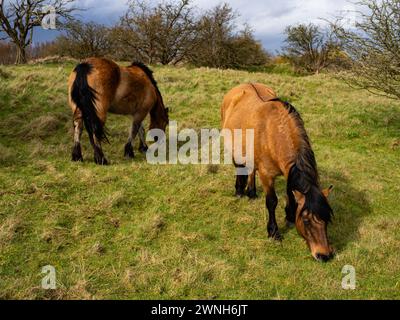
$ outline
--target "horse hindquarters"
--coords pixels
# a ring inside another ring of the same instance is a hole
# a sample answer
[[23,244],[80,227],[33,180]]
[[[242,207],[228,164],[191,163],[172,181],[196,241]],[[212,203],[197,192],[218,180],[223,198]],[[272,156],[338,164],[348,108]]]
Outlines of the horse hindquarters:
[[107,140],[106,134],[104,128],[104,124],[105,120],[101,120],[97,113],[96,106],[96,92],[93,88],[89,86],[88,77],[94,67],[88,63],[82,63],[75,68],[75,79],[72,84],[70,91],[70,99],[76,106],[82,116],[82,119],[89,136],[90,141],[94,150],[94,158],[96,163],[102,165],[107,165],[108,163],[104,156],[101,145],[101,141]]

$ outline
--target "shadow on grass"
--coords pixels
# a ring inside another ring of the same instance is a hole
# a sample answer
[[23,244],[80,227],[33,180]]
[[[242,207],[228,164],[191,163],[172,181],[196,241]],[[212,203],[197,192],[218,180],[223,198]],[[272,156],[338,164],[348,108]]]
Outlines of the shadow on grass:
[[330,240],[335,249],[339,252],[344,250],[348,244],[358,241],[359,237],[359,227],[363,220],[372,213],[372,212],[368,198],[365,192],[354,188],[347,178],[343,176],[340,172],[335,172],[322,170],[321,175],[327,181],[335,187],[330,199],[330,203],[334,212],[334,217],[333,222],[329,227],[328,231]]
[[[341,252],[346,248],[348,244],[358,241],[359,237],[359,227],[363,220],[372,213],[369,201],[365,192],[355,189],[351,184],[347,178],[343,176],[340,172],[336,172],[321,170],[320,175],[324,178],[322,184],[323,187],[327,187],[330,185],[334,185],[334,189],[330,197],[329,201],[334,212],[334,216],[331,223],[328,227],[328,234],[330,242],[337,252]],[[280,230],[283,236],[292,229],[285,226]],[[284,188],[282,183],[279,188]],[[287,186],[285,181],[284,186]]]

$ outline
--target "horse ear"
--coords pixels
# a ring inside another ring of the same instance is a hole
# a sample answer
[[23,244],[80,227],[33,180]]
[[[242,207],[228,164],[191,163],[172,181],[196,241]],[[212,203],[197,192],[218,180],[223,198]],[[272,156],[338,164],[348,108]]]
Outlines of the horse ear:
[[300,207],[304,205],[305,201],[305,195],[300,192],[296,190],[295,191],[294,189],[293,194],[297,203]]
[[327,198],[328,198],[334,188],[334,187],[332,184],[330,187],[322,191],[323,195]]

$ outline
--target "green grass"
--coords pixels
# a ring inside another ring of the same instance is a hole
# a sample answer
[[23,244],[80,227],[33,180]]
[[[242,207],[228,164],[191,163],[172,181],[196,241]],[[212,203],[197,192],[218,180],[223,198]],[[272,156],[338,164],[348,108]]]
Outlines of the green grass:
[[[129,118],[110,115],[108,122],[111,143],[103,148],[112,166],[100,168],[92,163],[93,156],[85,133],[83,140],[84,163],[70,163],[72,143],[72,120],[67,102],[66,81],[72,64],[0,68],[0,298],[33,299],[285,299],[400,299],[400,217],[399,213],[400,175],[399,164],[400,104],[395,101],[373,96],[364,91],[355,91],[328,75],[300,77],[282,73],[252,73],[236,71],[155,67],[155,75],[171,112],[171,120],[178,121],[180,128],[219,128],[219,106],[225,93],[234,86],[247,81],[259,81],[272,87],[283,97],[290,100],[301,112],[313,144],[324,185],[335,184],[335,191],[331,200],[335,213],[334,223],[329,230],[330,237],[339,254],[328,265],[314,262],[307,247],[296,231],[284,228],[284,180],[278,182],[280,203],[276,214],[285,239],[281,245],[266,238],[266,211],[263,196],[256,201],[238,200],[234,197],[234,170],[229,165],[211,169],[206,166],[155,166],[147,164],[142,154],[132,161],[123,159],[123,148],[128,136]],[[41,267],[55,265],[57,273],[57,290],[46,291],[41,288]],[[357,290],[345,291],[341,287],[343,265],[353,265],[357,272]]]

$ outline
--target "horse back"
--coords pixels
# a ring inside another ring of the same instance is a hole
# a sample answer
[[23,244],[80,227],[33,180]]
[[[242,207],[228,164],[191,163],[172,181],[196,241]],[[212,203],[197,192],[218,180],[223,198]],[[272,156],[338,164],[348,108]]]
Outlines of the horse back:
[[92,72],[88,76],[88,82],[91,87],[100,95],[110,99],[114,96],[120,81],[120,67],[114,62],[110,60],[103,58],[90,58],[84,61],[92,66]]
[[134,66],[128,67],[120,67],[120,82],[115,94],[110,112],[121,114],[133,114],[138,117],[145,116],[154,105],[157,99],[157,93],[155,88],[152,84],[151,81],[144,71]]
[[[295,122],[284,105],[278,101],[267,101],[276,98],[275,92],[270,88],[261,84],[245,84],[232,89],[225,97],[221,109],[222,125],[223,129],[232,130],[241,129],[245,137],[246,130],[250,129],[254,130],[254,149],[255,163],[257,168],[262,166],[271,172],[272,175],[286,174],[288,169],[296,157],[298,148],[300,135]],[[246,137],[242,142],[242,153],[246,154]]]

